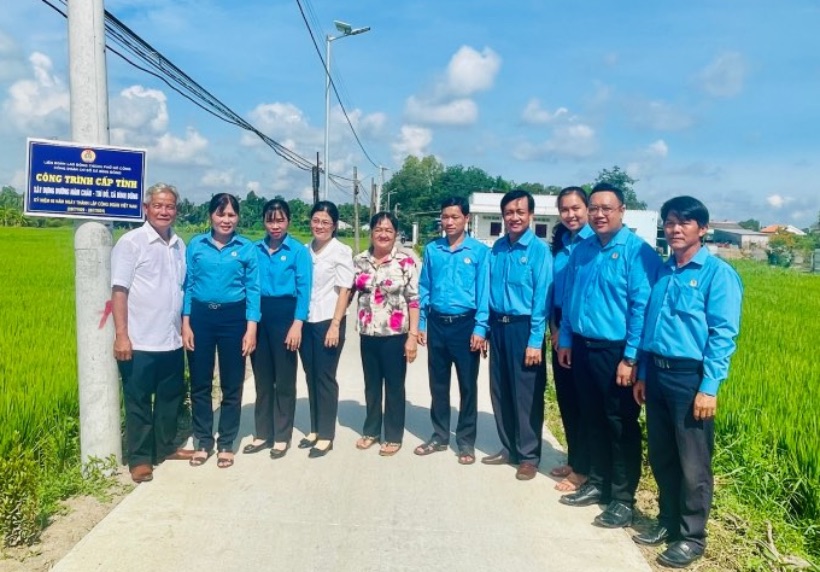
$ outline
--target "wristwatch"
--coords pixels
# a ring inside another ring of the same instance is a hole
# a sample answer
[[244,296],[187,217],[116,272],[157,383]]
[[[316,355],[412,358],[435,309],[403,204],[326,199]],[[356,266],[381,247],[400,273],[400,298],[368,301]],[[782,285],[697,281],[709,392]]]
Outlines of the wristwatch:
[[629,358],[625,357],[621,360],[631,367],[633,367],[637,365],[637,360],[633,358]]

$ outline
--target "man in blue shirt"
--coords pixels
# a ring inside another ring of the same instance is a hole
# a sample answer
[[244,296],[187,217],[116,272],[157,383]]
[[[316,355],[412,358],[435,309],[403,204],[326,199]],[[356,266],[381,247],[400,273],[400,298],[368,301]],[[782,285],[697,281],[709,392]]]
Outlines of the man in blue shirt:
[[441,202],[441,223],[445,236],[429,243],[425,248],[419,284],[420,303],[419,344],[428,345],[428,369],[431,398],[430,414],[434,432],[432,437],[413,451],[418,455],[426,455],[447,449],[450,435],[450,391],[451,369],[455,365],[460,395],[460,404],[456,435],[459,464],[474,464],[477,414],[477,383],[480,355],[486,348],[488,309],[489,248],[467,234],[466,229],[470,219],[468,202],[462,197],[450,197]]
[[501,201],[501,210],[507,233],[493,245],[490,255],[490,375],[491,397],[498,433],[503,449],[499,453],[482,459],[484,464],[497,465],[509,463],[518,464],[516,479],[529,480],[536,476],[540,460],[546,380],[546,372],[542,354],[546,324],[546,300],[552,277],[552,263],[547,245],[535,236],[530,227],[535,205],[532,195],[520,188],[505,194]]
[[580,385],[582,419],[587,431],[590,460],[589,480],[577,492],[561,497],[561,503],[573,506],[584,506],[600,502],[608,503],[607,509],[593,520],[595,525],[610,528],[631,525],[635,491],[641,474],[641,432],[638,422],[640,409],[633,399],[631,388],[637,373],[636,360],[644,325],[644,314],[652,282],[661,261],[653,248],[622,224],[625,208],[623,192],[608,183],[600,183],[593,188],[589,198],[589,221],[595,234],[577,246],[570,257],[564,288],[563,312],[559,336],[558,363],[563,367],[577,369],[572,376]]
[[680,196],[667,201],[661,209],[665,236],[674,254],[660,269],[647,308],[638,379],[632,391],[638,404],[646,403],[649,462],[658,485],[660,511],[657,527],[633,538],[638,544],[653,545],[669,540],[671,545],[657,558],[662,565],[684,568],[701,557],[705,549],[706,527],[713,493],[712,458],[717,391],[722,381],[727,378],[730,358],[736,348],[735,339],[739,332],[742,295],[742,285],[738,275],[728,264],[714,256],[700,243],[708,228],[709,212],[702,202],[692,197]]

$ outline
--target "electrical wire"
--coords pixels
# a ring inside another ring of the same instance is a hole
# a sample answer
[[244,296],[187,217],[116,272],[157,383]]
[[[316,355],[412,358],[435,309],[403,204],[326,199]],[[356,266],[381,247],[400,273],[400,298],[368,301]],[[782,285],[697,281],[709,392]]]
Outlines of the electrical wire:
[[354,127],[337,89],[336,83],[331,75],[329,67],[322,54],[304,10],[301,0],[296,0],[296,2],[317,54],[330,81],[330,84],[346,120],[356,141],[366,158],[376,169],[380,166],[374,161],[365,148],[355,128]]
[[[308,171],[315,167],[313,163],[265,134],[238,114],[194,80],[114,16],[105,10],[105,28],[107,37],[120,47],[122,52],[106,43],[106,48],[134,67],[162,81],[172,89],[205,111],[225,122],[239,127],[256,135],[278,155],[299,169]],[[67,12],[49,0],[40,0],[67,19]],[[66,7],[68,0],[58,0]],[[126,56],[123,52],[128,52],[132,57]],[[133,58],[142,63],[137,63]]]

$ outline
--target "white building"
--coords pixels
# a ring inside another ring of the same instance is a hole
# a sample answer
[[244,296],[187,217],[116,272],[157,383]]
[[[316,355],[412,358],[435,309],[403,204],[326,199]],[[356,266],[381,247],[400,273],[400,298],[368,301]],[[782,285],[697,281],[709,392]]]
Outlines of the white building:
[[[473,193],[469,199],[469,204],[471,216],[471,229],[473,237],[490,246],[504,234],[503,223],[500,207],[500,203],[503,193]],[[554,195],[534,195],[535,203],[535,211],[531,226],[536,235],[546,242],[550,241],[555,224],[560,224],[560,218]],[[624,224],[653,247],[656,247],[659,213],[655,211],[627,210],[624,217]]]

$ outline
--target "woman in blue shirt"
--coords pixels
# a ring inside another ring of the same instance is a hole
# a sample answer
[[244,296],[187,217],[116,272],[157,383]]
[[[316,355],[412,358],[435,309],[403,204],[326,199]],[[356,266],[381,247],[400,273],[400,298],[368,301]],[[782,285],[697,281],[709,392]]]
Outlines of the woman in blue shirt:
[[549,296],[550,318],[549,323],[552,354],[552,368],[556,391],[556,397],[566,437],[568,458],[566,465],[553,468],[549,473],[555,477],[564,479],[555,485],[558,491],[573,492],[585,482],[589,464],[586,448],[583,444],[583,433],[577,388],[573,380],[572,370],[560,366],[557,359],[557,343],[563,303],[565,273],[571,252],[578,243],[594,233],[588,225],[588,197],[581,187],[566,187],[559,194],[556,201],[562,224],[556,226],[552,237],[551,250],[553,257],[553,287]]
[[219,468],[227,468],[234,464],[233,444],[239,427],[246,357],[256,348],[257,323],[260,319],[258,265],[252,242],[236,233],[240,210],[238,200],[230,194],[220,192],[208,204],[212,230],[191,239],[187,249],[187,268],[183,308],[182,339],[187,352],[191,377],[191,393],[194,437],[198,440],[197,449],[189,464],[199,466],[206,462],[214,449],[212,391],[215,352],[219,351],[220,384],[222,395],[217,444]]
[[281,199],[273,199],[264,205],[262,215],[267,235],[253,245],[258,262],[261,293],[261,320],[259,325],[258,346],[252,357],[256,388],[255,421],[255,439],[242,450],[247,454],[255,453],[271,446],[270,455],[274,460],[284,457],[290,446],[293,430],[296,400],[297,353],[302,341],[302,327],[308,316],[312,279],[312,262],[307,248],[288,234],[290,212],[288,203]]

